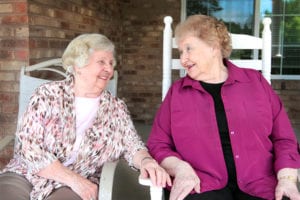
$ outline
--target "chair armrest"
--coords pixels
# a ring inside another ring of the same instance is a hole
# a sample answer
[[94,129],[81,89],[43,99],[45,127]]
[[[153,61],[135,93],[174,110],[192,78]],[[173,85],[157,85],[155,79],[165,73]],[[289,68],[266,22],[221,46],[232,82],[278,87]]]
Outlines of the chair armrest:
[[150,188],[150,194],[151,200],[162,200],[163,198],[163,188],[161,187],[157,187],[152,185],[151,180],[148,178],[143,178],[139,177],[139,184],[146,186],[149,186]]
[[108,162],[104,164],[102,169],[100,181],[99,186],[98,199],[105,200],[110,200],[112,199],[112,195],[114,176],[115,170],[118,163],[118,161],[113,161],[115,162]]

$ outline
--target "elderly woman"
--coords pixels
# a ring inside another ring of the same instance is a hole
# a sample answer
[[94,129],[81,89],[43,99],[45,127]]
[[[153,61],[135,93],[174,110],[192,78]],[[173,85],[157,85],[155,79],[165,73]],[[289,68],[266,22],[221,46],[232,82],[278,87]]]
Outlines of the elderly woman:
[[116,63],[114,44],[106,37],[99,34],[83,34],[71,41],[64,53],[62,58],[64,67],[67,71],[68,77],[64,80],[47,83],[39,87],[32,96],[28,107],[17,129],[14,157],[5,168],[0,176],[0,189],[1,199],[28,199],[38,200],[47,199],[51,200],[66,199],[96,200],[98,195],[98,181],[102,167],[105,162],[118,160],[120,157],[124,157],[130,165],[140,170],[143,177],[149,176],[154,184],[164,186],[171,183],[168,175],[149,155],[145,146],[136,132],[128,111],[123,101],[111,95],[105,88],[113,74],[113,70]]
[[236,66],[227,59],[231,52],[231,42],[229,34],[224,24],[213,17],[202,15],[193,15],[176,27],[175,36],[180,54],[180,60],[187,73],[186,77],[181,78],[172,85],[157,114],[147,143],[150,152],[174,179],[170,192],[170,200],[213,200],[274,199],[278,200],[287,195],[290,199],[300,199],[296,186],[297,170],[300,166],[300,160],[298,144],[294,133],[281,101],[268,83],[258,71],[240,68]]

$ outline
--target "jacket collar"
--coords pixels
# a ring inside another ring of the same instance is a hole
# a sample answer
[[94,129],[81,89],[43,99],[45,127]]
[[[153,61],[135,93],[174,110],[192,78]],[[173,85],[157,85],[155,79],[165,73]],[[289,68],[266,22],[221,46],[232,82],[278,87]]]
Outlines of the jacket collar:
[[[223,61],[228,70],[228,77],[226,81],[225,80],[225,85],[230,84],[232,84],[236,82],[249,82],[250,80],[248,76],[245,72],[245,70],[237,66],[227,59],[224,59]],[[193,79],[186,75],[183,79],[182,88],[187,87],[185,86],[190,86],[194,88],[199,90],[203,90],[204,89],[200,86],[199,81]]]
[[230,61],[226,59],[224,59],[224,63],[228,70],[228,77],[226,81],[225,80],[225,84],[237,82],[250,82],[250,80],[247,74],[243,68],[237,66]]

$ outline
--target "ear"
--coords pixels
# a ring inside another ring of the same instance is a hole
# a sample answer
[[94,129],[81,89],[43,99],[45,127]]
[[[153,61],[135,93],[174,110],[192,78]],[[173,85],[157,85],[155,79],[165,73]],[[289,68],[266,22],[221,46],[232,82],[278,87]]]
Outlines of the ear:
[[223,54],[222,53],[220,46],[216,44],[214,44],[213,46],[212,44],[211,51],[212,55],[215,56]]
[[80,67],[77,65],[76,64],[73,68],[75,76],[76,75],[81,75],[82,73],[82,68],[84,67]]

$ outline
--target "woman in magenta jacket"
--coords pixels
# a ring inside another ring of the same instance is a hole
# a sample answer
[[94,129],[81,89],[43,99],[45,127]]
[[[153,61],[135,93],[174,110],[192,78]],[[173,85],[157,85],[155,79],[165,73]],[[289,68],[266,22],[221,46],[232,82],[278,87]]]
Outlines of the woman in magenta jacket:
[[285,196],[291,199],[300,199],[296,185],[297,175],[297,170],[300,166],[299,145],[281,101],[270,85],[258,71],[240,68],[236,66],[227,59],[231,52],[231,42],[229,34],[224,24],[212,17],[201,15],[194,15],[176,27],[175,35],[180,53],[180,60],[187,73],[186,77],[180,79],[173,83],[156,115],[151,133],[147,144],[152,154],[174,179],[169,195],[171,200],[190,199],[196,200],[217,199],[233,199],[237,200],[248,199],[281,199]]

